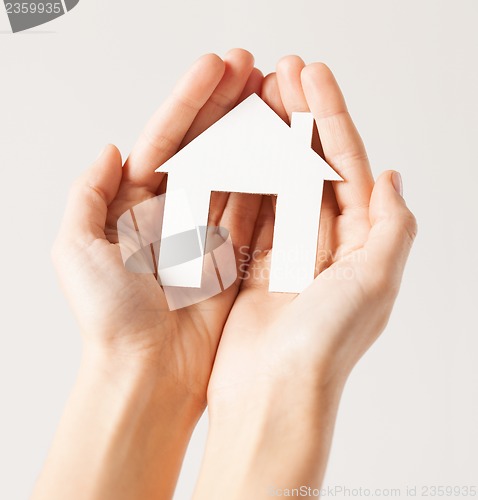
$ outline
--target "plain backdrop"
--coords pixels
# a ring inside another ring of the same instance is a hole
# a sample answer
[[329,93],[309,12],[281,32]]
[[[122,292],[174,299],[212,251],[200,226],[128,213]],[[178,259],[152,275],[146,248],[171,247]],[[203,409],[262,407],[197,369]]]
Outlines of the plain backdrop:
[[[478,295],[477,232],[478,34],[478,2],[474,0],[382,0],[168,1],[81,0],[76,9],[55,21],[22,34],[10,34],[7,16],[0,4],[0,203],[1,211],[0,340],[0,499],[11,500],[28,498],[45,456],[78,366],[81,346],[78,329],[58,288],[49,253],[65,203],[69,185],[109,141],[117,144],[126,157],[144,123],[172,88],[175,81],[198,56],[208,51],[223,55],[231,47],[243,47],[255,53],[257,65],[267,74],[283,54],[299,53],[307,62],[324,61],[332,68],[342,86],[352,114],[366,143],[375,174],[390,168],[402,171],[406,199],[419,220],[419,234],[405,275],[402,290],[387,330],[354,370],[343,396],[325,485],[355,488],[401,488],[404,499],[406,486],[478,485],[478,324],[476,316]],[[177,490],[177,500],[188,499],[194,486],[207,430],[206,416],[200,423],[192,440]]]

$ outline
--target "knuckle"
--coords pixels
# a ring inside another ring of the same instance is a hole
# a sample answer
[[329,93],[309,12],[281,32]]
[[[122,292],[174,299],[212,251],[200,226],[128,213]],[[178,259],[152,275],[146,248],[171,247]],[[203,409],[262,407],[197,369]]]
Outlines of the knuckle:
[[412,240],[413,241],[416,237],[418,233],[418,224],[417,220],[415,216],[412,212],[409,212],[408,221],[408,231]]
[[418,225],[417,220],[413,213],[410,210],[406,209],[407,210],[403,213],[398,222],[399,229],[405,236],[408,240],[410,244],[413,244],[418,232]]
[[157,151],[161,154],[167,157],[174,155],[177,151],[178,146],[176,142],[170,137],[166,134],[157,134],[155,135],[148,130],[143,130],[141,134],[144,141],[148,145],[152,148]]
[[228,111],[232,108],[234,104],[234,100],[228,95],[219,91],[213,93],[209,99],[209,102],[221,110]]
[[197,113],[202,106],[202,102],[198,100],[191,97],[185,93],[174,90],[172,96],[173,101],[179,106]]

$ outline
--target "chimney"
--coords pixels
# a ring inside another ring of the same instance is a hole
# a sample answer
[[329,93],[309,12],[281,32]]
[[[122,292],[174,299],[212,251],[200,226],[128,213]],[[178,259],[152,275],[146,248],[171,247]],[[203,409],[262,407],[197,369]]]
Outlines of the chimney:
[[293,112],[291,118],[291,128],[292,132],[303,145],[310,148],[312,145],[313,128],[314,124],[314,119],[312,113],[308,112]]

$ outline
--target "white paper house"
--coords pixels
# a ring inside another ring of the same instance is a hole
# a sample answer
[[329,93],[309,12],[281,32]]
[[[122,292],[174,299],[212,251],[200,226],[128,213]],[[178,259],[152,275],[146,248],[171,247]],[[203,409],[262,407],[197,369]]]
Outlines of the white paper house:
[[[312,282],[314,277],[323,186],[324,180],[337,181],[343,180],[311,147],[313,127],[313,116],[309,113],[293,113],[290,127],[264,102],[257,95],[253,94],[180,151],[156,171],[168,173],[167,191],[185,189],[196,227],[207,225],[211,191],[269,194],[277,194],[277,200],[269,287],[270,291],[299,293]],[[192,229],[188,210],[183,213],[169,209],[167,194],[163,223],[163,237]],[[179,281],[178,286],[200,287],[202,268],[196,262]]]

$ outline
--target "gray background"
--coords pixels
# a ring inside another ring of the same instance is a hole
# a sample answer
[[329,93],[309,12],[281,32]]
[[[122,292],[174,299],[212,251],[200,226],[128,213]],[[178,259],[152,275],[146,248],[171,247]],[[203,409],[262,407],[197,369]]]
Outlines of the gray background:
[[[477,152],[478,80],[477,1],[402,0],[320,1],[210,1],[184,0],[180,2],[82,0],[71,13],[25,34],[9,34],[7,15],[0,8],[0,94],[1,242],[0,465],[0,499],[26,499],[39,472],[76,371],[80,355],[79,331],[57,286],[48,253],[59,223],[70,183],[96,156],[106,142],[115,142],[126,156],[146,119],[169,92],[175,80],[201,53],[213,51],[223,55],[229,47],[242,46],[255,53],[258,66],[268,73],[282,54],[298,53],[307,61],[324,60],[334,70],[367,145],[375,173],[392,167],[403,172],[406,199],[419,219],[420,231],[405,277],[402,292],[386,332],[356,368],[344,393],[326,484],[352,487],[391,488],[409,485],[478,484],[478,422],[477,233]],[[207,423],[203,418],[192,441],[177,493],[177,499],[189,498],[198,469]]]

